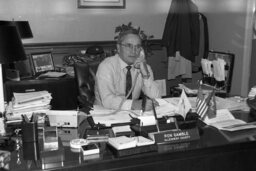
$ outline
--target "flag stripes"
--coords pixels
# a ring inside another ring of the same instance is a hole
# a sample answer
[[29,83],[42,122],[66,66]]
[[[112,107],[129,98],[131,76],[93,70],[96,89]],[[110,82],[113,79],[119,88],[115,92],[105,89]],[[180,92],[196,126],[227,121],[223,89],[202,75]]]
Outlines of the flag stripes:
[[214,87],[212,91],[206,98],[203,94],[202,88],[201,86],[202,84],[199,85],[198,93],[196,101],[196,111],[199,116],[203,119],[207,116],[206,115],[209,117],[214,117],[216,114],[216,104],[215,95],[215,91]]
[[196,111],[199,116],[203,117],[206,113],[207,112],[209,107],[207,103],[206,102],[205,98],[203,97],[201,98],[197,98],[196,105]]

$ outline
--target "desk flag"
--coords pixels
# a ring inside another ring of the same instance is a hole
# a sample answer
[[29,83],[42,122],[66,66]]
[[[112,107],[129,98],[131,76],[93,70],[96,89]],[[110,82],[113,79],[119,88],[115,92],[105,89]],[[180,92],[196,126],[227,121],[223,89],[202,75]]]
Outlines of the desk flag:
[[208,109],[208,106],[202,91],[202,83],[200,83],[197,96],[196,103],[196,113],[201,117],[205,115]]
[[[208,101],[208,109],[207,114],[208,118],[214,118],[216,115],[216,104],[215,93],[215,89],[214,87],[211,93],[210,93],[206,100],[207,103]],[[204,115],[203,117],[205,117]]]
[[213,88],[212,92],[205,98],[202,92],[201,84],[200,84],[198,92],[198,94],[196,102],[196,111],[200,117],[201,117],[203,121],[205,117],[208,116],[208,118],[212,118],[216,116],[216,105],[215,92],[215,88]]
[[182,91],[179,101],[176,113],[182,115],[184,118],[185,119],[187,114],[190,110],[192,107],[190,102],[186,94],[184,89],[182,89]]

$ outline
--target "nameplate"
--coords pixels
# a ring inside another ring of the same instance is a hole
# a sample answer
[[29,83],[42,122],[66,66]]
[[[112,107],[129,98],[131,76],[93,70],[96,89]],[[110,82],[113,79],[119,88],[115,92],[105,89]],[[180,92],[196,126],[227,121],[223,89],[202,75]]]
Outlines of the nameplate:
[[192,128],[194,129],[178,130],[171,130],[156,132],[149,133],[148,136],[158,144],[167,143],[175,143],[186,142],[200,139],[199,133],[197,128]]

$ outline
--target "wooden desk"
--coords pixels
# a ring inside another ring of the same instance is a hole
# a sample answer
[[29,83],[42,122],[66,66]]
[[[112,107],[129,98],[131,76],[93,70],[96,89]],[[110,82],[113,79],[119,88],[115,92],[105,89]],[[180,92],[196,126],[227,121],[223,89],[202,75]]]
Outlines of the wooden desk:
[[16,81],[9,81],[5,82],[6,101],[10,101],[13,96],[13,92],[18,92],[22,93],[30,91],[37,91],[46,90],[50,92],[52,96],[51,104],[53,110],[61,110],[76,109],[77,107],[77,101],[78,91],[76,83],[74,78],[70,77],[63,77],[65,78],[51,79],[35,79]]
[[[119,158],[112,155],[108,148],[102,152],[100,158],[96,160],[84,160],[82,155],[79,153],[72,152],[68,146],[64,147],[63,156],[64,154],[64,159],[62,163],[51,163],[49,170],[73,170],[77,171],[82,170],[90,171],[105,170],[129,170],[150,171],[154,170],[161,171],[167,170],[176,171],[225,171],[229,170],[236,171],[245,171],[256,170],[255,160],[256,156],[256,141],[254,140],[245,139],[235,143],[230,143],[220,134],[218,130],[212,127],[203,127],[201,131],[200,140],[178,144],[174,144],[158,145],[158,151]],[[13,151],[11,157],[10,170],[16,171],[21,170],[40,170],[43,168],[39,160],[37,166],[34,161],[31,161],[30,169],[28,169],[28,161],[23,160],[22,153],[20,153],[21,163],[22,164],[16,165],[17,157],[17,152]],[[65,128],[66,133],[70,132],[77,133],[77,137],[88,125],[85,121],[78,129],[70,129],[70,131]],[[68,138],[65,135],[64,139]]]

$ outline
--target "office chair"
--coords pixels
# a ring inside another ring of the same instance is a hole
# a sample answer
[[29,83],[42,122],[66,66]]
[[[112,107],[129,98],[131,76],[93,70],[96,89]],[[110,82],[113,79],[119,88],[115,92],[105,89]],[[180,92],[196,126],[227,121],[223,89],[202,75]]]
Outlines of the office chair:
[[[74,66],[75,78],[77,83],[78,89],[78,104],[79,110],[85,112],[86,114],[90,114],[90,110],[92,110],[95,99],[94,89],[95,81],[95,74],[99,65],[100,61],[94,61],[96,62],[86,63],[75,63]],[[105,127],[105,126],[101,124],[95,124],[95,123],[92,117],[90,116],[91,117],[87,117],[87,120],[92,129],[97,129],[97,130],[106,128]],[[83,130],[84,134],[85,129]]]
[[74,67],[75,77],[77,82],[79,95],[78,98],[78,104],[79,108],[82,108],[90,106],[92,107],[95,99],[94,90],[95,80],[95,76],[99,63],[103,60],[105,56],[104,55],[105,53],[102,47],[94,45],[87,48],[86,53],[86,57],[89,59],[85,61],[81,60],[80,62],[75,62],[73,63]]
[[[79,108],[90,107],[90,109],[93,105],[95,99],[94,92],[95,76],[95,72],[98,66],[98,63],[94,63],[90,65],[87,63],[75,63],[74,66],[75,78],[77,83],[78,89],[78,106]],[[93,67],[94,69],[94,70],[92,69]]]

